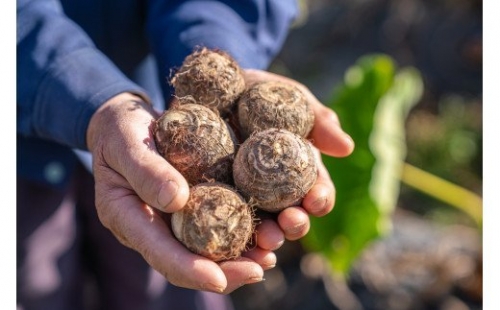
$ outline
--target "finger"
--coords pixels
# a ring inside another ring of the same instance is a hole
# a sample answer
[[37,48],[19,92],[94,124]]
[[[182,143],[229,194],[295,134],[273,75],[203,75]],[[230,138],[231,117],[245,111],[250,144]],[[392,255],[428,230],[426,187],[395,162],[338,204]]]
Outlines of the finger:
[[280,212],[278,216],[278,222],[285,235],[286,239],[293,241],[301,238],[306,235],[310,228],[310,223],[307,211],[300,207],[289,207]]
[[220,267],[223,271],[226,277],[227,281],[227,286],[223,292],[224,294],[228,294],[232,292],[236,289],[244,285],[249,284],[257,283],[263,281],[264,271],[262,267],[257,263],[251,259],[246,257],[240,257],[234,260],[227,261],[220,263]]
[[302,207],[310,214],[318,217],[326,215],[333,209],[335,201],[335,188],[328,171],[321,160],[321,155],[317,149],[313,148],[315,154],[318,170],[318,174],[316,182],[303,199],[302,203]]
[[170,213],[181,209],[187,202],[189,195],[189,188],[187,182],[181,174],[163,158],[154,152],[146,152],[138,158],[131,157],[127,166],[123,170],[124,175],[137,193],[145,202],[161,211]]
[[276,250],[282,246],[285,240],[285,237],[283,232],[275,221],[270,219],[265,219],[256,227],[256,242],[257,246],[265,250],[273,251]]
[[92,118],[89,127],[89,132],[100,130],[106,133],[100,135],[91,143],[95,169],[101,166],[107,166],[120,173],[128,182],[144,202],[160,210],[167,212],[174,212],[183,207],[187,201],[189,194],[188,184],[182,175],[163,158],[159,155],[156,149],[151,129],[153,118],[150,107],[142,102],[129,100],[118,104],[109,103],[100,108]]
[[276,266],[277,258],[275,253],[271,251],[262,249],[258,247],[255,248],[242,254],[242,256],[246,257],[254,261],[261,266],[263,270],[268,270],[273,268]]
[[227,281],[224,273],[218,265],[212,261],[190,252],[173,237],[167,225],[157,211],[141,202],[138,197],[130,194],[114,201],[108,201],[106,205],[97,204],[98,215],[102,223],[111,230],[116,237],[125,245],[139,252],[150,265],[174,285],[186,288],[216,292],[221,293],[226,289]]
[[337,115],[330,109],[324,106],[315,99],[311,99],[314,103],[312,106],[315,116],[315,124],[309,136],[315,146],[324,154],[337,157],[344,157],[350,155],[354,148],[354,143],[351,137],[342,130]]

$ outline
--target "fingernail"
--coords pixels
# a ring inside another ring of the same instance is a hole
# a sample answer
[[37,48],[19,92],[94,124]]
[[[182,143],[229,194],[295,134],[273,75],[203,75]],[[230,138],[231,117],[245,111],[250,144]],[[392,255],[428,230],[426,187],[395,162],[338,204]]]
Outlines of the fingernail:
[[265,281],[265,278],[261,277],[252,277],[248,279],[245,283],[246,284],[252,284],[261,282]]
[[276,267],[276,264],[270,264],[268,265],[262,265],[263,269],[266,270],[272,269]]
[[202,290],[210,291],[212,292],[219,293],[223,293],[224,289],[222,286],[216,285],[212,283],[204,283],[206,284],[202,284]]
[[314,215],[321,214],[323,213],[327,202],[327,198],[323,196],[315,200],[309,208],[309,211]]
[[354,141],[350,135],[346,133],[345,134],[344,139],[346,143],[349,147],[350,150],[353,150],[355,145]]
[[177,194],[178,188],[179,190],[179,186],[175,181],[169,180],[168,180],[162,184],[158,197],[158,206],[164,210],[166,210]]
[[290,229],[287,230],[287,233],[290,235],[296,235],[300,233],[304,230],[305,224],[300,224],[295,226]]
[[279,249],[284,244],[284,240],[282,240],[273,248],[269,250],[274,251],[275,251]]

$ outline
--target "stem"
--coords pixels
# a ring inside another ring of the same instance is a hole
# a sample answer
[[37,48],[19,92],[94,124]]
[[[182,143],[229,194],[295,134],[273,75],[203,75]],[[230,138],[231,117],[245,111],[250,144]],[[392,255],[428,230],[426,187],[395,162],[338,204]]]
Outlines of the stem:
[[466,213],[481,227],[482,223],[482,198],[476,194],[466,189],[436,176],[407,163],[404,163],[401,179],[402,182],[416,189],[448,204]]

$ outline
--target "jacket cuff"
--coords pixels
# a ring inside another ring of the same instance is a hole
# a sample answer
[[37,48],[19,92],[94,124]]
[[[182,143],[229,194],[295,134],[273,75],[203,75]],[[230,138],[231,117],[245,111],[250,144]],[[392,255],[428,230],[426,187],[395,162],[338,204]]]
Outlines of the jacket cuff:
[[136,94],[149,101],[147,94],[143,89],[129,79],[122,73],[102,54],[94,48],[84,48],[69,54],[54,62],[41,82],[34,106],[34,129],[40,137],[45,138],[79,149],[87,150],[86,139],[86,132],[91,117],[96,110],[108,100],[119,93],[128,92]]

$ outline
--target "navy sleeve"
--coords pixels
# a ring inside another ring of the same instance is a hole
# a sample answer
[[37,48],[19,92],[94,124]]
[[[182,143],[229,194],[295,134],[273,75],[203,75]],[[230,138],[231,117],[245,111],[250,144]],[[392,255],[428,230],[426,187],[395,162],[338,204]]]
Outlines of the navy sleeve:
[[86,149],[86,132],[91,116],[99,106],[112,97],[123,92],[132,92],[147,98],[142,89],[123,75],[113,63],[98,50],[82,29],[65,16],[60,3],[54,0],[17,0],[17,133],[25,136],[42,138],[75,148]]
[[[148,8],[147,29],[153,51],[158,60],[160,79],[166,82],[172,70],[179,67],[186,56],[197,46],[203,46],[222,49],[231,54],[243,68],[266,69],[282,46],[287,35],[291,24],[298,13],[298,5],[296,0],[230,0],[222,1],[200,0],[185,1],[175,0],[171,1],[151,0]],[[165,95],[169,96],[172,91],[167,83],[163,83]]]

